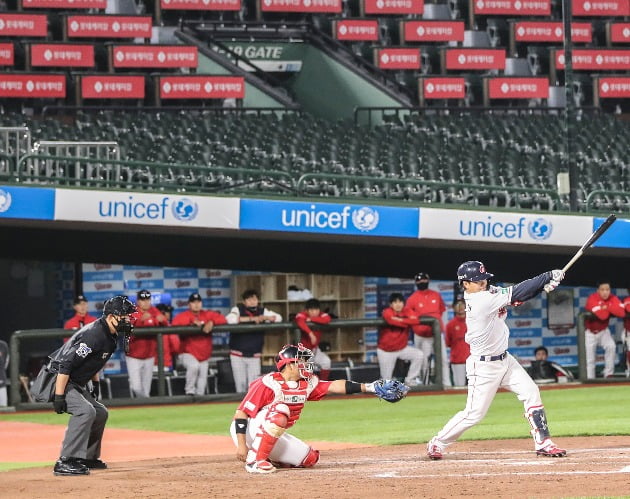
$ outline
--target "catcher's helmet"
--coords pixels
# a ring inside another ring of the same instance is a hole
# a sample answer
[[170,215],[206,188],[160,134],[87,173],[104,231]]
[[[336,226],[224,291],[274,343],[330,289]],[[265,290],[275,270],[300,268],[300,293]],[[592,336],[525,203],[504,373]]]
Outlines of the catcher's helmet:
[[126,316],[133,314],[137,310],[135,305],[129,300],[127,296],[120,295],[112,298],[108,300],[104,303],[103,310],[103,316],[111,315]]
[[305,379],[307,379],[313,374],[314,366],[312,361],[313,351],[305,347],[300,343],[297,345],[285,345],[280,351],[276,357],[276,366],[279,372],[289,363],[297,363],[298,365],[300,376]]
[[458,268],[457,273],[458,281],[472,281],[474,282],[491,279],[495,275],[487,272],[483,263],[479,261],[468,261],[461,264]]

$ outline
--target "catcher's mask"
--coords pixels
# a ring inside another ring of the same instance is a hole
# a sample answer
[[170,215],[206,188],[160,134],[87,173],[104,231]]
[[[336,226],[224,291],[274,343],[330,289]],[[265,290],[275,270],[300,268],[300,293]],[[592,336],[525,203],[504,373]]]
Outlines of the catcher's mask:
[[103,307],[103,316],[113,315],[120,318],[117,322],[115,328],[118,333],[127,334],[131,334],[133,330],[133,321],[131,315],[136,312],[137,308],[126,296],[119,295],[121,296],[116,296],[106,301]]
[[296,345],[286,345],[281,349],[276,358],[276,366],[279,372],[289,363],[296,363],[298,366],[300,376],[304,379],[309,379],[313,373],[314,367],[314,363],[312,362],[313,352],[299,343]]

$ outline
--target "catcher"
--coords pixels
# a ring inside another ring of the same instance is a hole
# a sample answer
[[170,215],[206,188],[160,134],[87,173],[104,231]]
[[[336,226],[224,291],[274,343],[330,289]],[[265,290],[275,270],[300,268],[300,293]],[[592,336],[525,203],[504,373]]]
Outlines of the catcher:
[[276,359],[277,372],[267,374],[257,379],[250,384],[249,390],[236,411],[229,431],[237,448],[236,458],[245,463],[245,470],[250,473],[271,473],[276,471],[277,467],[290,468],[303,468],[315,466],[319,459],[319,452],[285,431],[297,422],[306,401],[317,401],[329,394],[373,393],[381,399],[390,402],[397,402],[406,396],[409,388],[398,381],[380,380],[365,384],[344,380],[322,381],[313,373],[314,365],[312,361],[313,352],[300,344],[296,345],[285,345],[280,351]]

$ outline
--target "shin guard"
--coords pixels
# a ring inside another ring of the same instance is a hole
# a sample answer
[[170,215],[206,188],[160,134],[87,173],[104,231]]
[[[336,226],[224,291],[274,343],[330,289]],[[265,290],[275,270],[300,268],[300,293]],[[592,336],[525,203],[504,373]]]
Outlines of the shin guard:
[[550,439],[550,433],[548,427],[545,411],[543,406],[537,406],[528,409],[525,415],[532,429],[530,432],[535,442],[536,448],[542,447],[546,441]]

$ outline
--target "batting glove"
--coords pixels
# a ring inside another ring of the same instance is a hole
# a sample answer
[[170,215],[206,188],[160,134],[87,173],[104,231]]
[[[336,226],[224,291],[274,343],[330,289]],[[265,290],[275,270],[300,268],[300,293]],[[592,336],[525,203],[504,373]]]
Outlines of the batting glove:
[[558,282],[558,283],[562,281],[565,275],[563,271],[558,269],[556,269],[551,271],[551,279],[554,281]]

